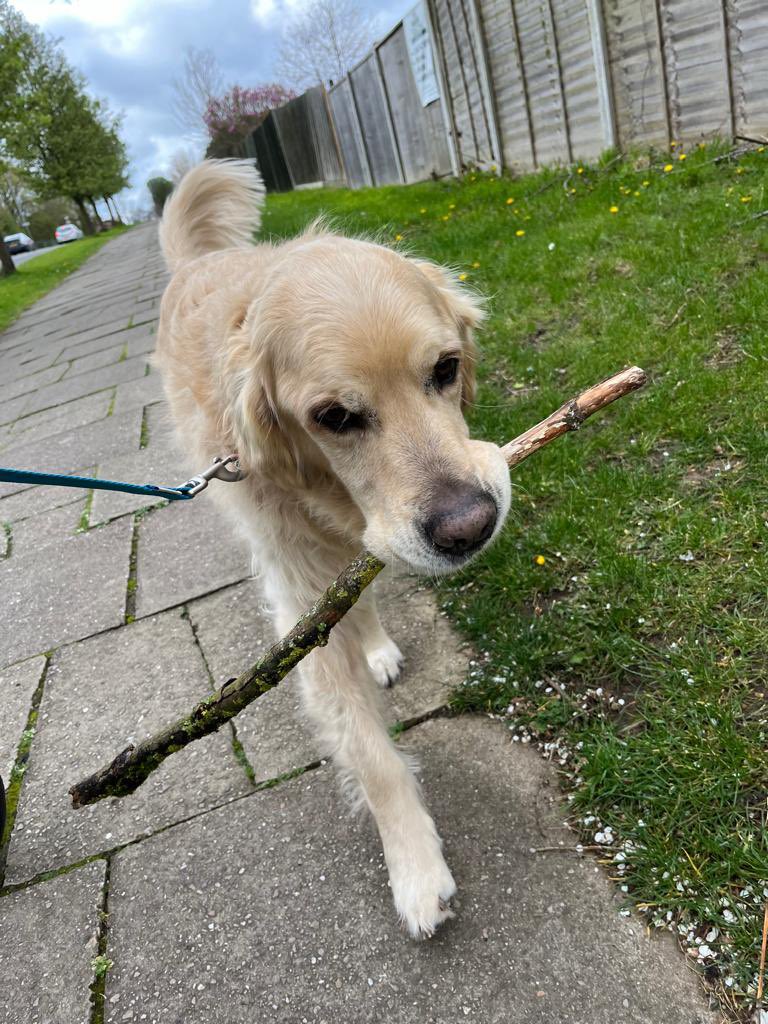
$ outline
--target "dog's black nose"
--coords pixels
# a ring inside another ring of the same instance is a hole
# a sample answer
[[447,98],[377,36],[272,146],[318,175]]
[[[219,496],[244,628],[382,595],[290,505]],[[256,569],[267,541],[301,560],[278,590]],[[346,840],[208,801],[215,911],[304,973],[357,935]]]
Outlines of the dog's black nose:
[[430,515],[423,525],[424,532],[434,548],[442,554],[457,557],[469,555],[483,545],[492,534],[498,517],[498,509],[492,496],[477,487],[461,484],[441,485],[430,506]]

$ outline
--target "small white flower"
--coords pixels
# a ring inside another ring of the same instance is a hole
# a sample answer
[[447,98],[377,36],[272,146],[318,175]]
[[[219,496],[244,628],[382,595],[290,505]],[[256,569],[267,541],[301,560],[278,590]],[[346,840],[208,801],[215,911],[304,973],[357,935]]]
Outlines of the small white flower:
[[550,252],[555,250],[555,246],[556,247],[554,242],[550,242],[548,245],[548,249]]
[[679,560],[686,563],[694,561],[696,556],[689,550],[687,552],[678,556]]

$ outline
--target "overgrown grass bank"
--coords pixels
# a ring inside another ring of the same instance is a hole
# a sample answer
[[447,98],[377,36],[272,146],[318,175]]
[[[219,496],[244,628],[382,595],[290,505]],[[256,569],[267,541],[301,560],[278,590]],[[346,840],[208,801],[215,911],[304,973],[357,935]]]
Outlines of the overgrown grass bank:
[[0,331],[4,330],[27,308],[62,282],[65,277],[80,266],[83,262],[106,242],[127,229],[123,227],[117,227],[96,236],[88,237],[60,246],[54,251],[30,259],[19,266],[15,274],[8,277],[0,276]]
[[768,898],[768,630],[767,311],[768,219],[754,216],[768,207],[768,153],[759,149],[725,158],[721,148],[672,151],[510,180],[475,174],[462,180],[359,191],[303,192],[269,198],[263,234],[291,235],[322,211],[348,231],[383,231],[383,238],[460,269],[468,284],[491,297],[490,317],[480,339],[485,355],[472,426],[475,434],[501,443],[531,425],[582,388],[633,362],[650,371],[650,385],[527,462],[513,474],[516,498],[505,535],[484,558],[441,587],[442,600],[482,655],[455,699],[456,709],[495,713],[507,720],[516,742],[539,742],[560,767],[585,844],[597,848],[625,893],[659,926],[673,929],[736,1016],[755,1000],[763,906]]

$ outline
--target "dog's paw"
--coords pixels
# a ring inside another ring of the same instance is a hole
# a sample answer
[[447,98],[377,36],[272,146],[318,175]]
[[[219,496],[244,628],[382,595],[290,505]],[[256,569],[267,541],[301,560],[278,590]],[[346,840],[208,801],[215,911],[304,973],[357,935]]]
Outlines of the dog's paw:
[[404,658],[399,648],[391,639],[387,638],[386,643],[370,651],[366,655],[369,667],[377,683],[384,688],[390,687],[398,679],[402,672],[404,664]]
[[390,879],[396,910],[403,926],[413,938],[418,940],[432,937],[439,925],[455,916],[450,904],[457,891],[453,877],[439,851],[429,864],[411,865],[402,871],[390,871]]

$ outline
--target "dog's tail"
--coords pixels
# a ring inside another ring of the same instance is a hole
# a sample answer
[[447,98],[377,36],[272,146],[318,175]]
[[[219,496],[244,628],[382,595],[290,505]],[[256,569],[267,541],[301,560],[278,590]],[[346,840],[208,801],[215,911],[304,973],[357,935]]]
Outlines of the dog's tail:
[[205,160],[185,175],[166,203],[159,231],[161,248],[169,270],[174,271],[184,262],[208,253],[231,248],[244,248],[253,244],[253,235],[260,225],[265,189],[259,172],[250,160]]

